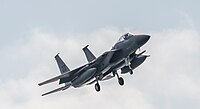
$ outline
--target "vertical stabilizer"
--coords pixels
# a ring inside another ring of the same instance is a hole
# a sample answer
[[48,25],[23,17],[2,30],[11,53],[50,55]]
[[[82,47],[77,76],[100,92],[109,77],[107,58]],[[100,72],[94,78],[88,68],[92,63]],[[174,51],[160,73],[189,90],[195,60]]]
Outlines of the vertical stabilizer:
[[61,73],[62,74],[66,72],[70,71],[70,70],[64,62],[59,56],[59,55],[58,53],[55,57],[57,63],[60,71]]
[[95,58],[96,60],[96,58],[91,51],[87,48],[89,45],[86,45],[83,49],[83,50],[88,61],[89,62],[93,61]]

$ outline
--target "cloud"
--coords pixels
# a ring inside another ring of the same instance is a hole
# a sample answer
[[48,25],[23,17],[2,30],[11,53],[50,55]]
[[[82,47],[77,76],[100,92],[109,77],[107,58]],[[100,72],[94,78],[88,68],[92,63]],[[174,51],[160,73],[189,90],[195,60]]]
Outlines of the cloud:
[[183,18],[179,21],[182,21],[179,23],[184,24],[188,25],[186,27],[190,26],[188,27],[195,29],[196,27],[195,23],[194,23],[193,19],[187,12],[183,11],[178,11],[178,14],[183,17],[180,18]]
[[[87,62],[81,50],[84,45],[89,44],[90,49],[98,56],[105,51],[110,49],[120,36],[129,30],[134,31],[130,29],[122,29],[111,27],[107,27],[88,33],[67,33],[61,36],[57,36],[56,34],[51,34],[38,29],[33,30],[30,34],[30,37],[18,40],[14,43],[1,49],[1,55],[0,53],[1,60],[0,65],[3,66],[1,70],[0,96],[1,108],[12,109],[10,108],[23,109],[36,109],[47,108],[51,109],[60,108],[58,109],[71,108],[75,109],[84,108],[94,108],[99,109],[106,108],[126,108],[149,109],[158,109],[162,108],[166,109],[170,108],[171,109],[188,108],[199,109],[200,94],[199,67],[200,61],[199,54],[200,40],[198,31],[192,29],[172,30],[168,30],[148,33],[152,36],[148,43],[140,49],[146,49],[147,53],[152,56],[146,60],[144,64],[140,66],[134,71],[135,75],[132,76],[128,75],[122,75],[125,80],[125,84],[123,87],[119,86],[116,79],[101,83],[102,89],[100,93],[95,92],[94,86],[88,86],[77,89],[72,88],[66,91],[54,94],[44,97],[39,96],[43,93],[59,86],[55,83],[42,87],[37,86],[38,82],[40,82],[51,77],[58,75],[59,73],[58,69],[53,57],[59,52],[64,61],[72,68],[79,66]],[[139,34],[141,32],[134,32]]]

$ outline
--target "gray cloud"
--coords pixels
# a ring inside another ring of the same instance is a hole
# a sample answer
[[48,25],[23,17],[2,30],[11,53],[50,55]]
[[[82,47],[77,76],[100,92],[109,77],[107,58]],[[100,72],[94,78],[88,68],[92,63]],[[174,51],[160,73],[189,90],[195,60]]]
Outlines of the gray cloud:
[[[199,54],[200,40],[198,31],[193,29],[171,30],[167,30],[159,32],[154,32],[148,33],[152,36],[148,43],[140,49],[146,49],[148,54],[151,54],[151,57],[147,59],[145,63],[135,70],[135,75],[132,76],[128,75],[122,75],[125,79],[125,86],[119,86],[116,79],[101,83],[102,87],[102,91],[100,93],[96,93],[93,86],[88,86],[77,89],[72,88],[66,91],[50,95],[51,96],[41,97],[40,94],[57,87],[57,83],[41,87],[37,86],[37,83],[51,77],[59,74],[56,64],[53,57],[59,52],[61,52],[61,56],[70,67],[73,68],[85,63],[87,62],[81,50],[81,48],[87,44],[89,44],[91,49],[97,56],[106,50],[109,50],[111,47],[124,32],[133,31],[130,29],[121,29],[112,27],[108,27],[88,33],[67,33],[63,36],[59,37],[55,34],[51,34],[37,29],[30,33],[30,37],[29,38],[17,40],[15,43],[0,49],[2,50],[0,55],[1,59],[0,65],[3,66],[1,70],[0,96],[1,108],[8,109],[14,108],[19,109],[36,109],[47,108],[51,109],[60,108],[58,109],[71,108],[75,109],[84,108],[95,108],[99,109],[106,108],[126,108],[149,109],[158,109],[162,108],[167,109],[191,108],[195,109],[199,109],[200,94],[199,67],[200,61]],[[138,34],[142,32],[134,31],[133,32]]]

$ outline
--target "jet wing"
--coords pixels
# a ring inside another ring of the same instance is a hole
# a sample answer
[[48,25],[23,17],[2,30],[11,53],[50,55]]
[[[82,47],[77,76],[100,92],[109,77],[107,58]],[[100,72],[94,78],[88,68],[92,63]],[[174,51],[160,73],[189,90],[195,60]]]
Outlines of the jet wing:
[[116,55],[115,54],[120,50],[109,50],[111,51],[107,51],[103,53],[100,57],[103,57],[100,59],[104,60],[104,62],[110,63],[112,58],[114,58],[112,57]]
[[50,83],[54,82],[60,79],[70,77],[70,75],[71,75],[79,70],[87,65],[88,64],[84,65],[73,70],[67,72],[60,75],[47,80],[38,84],[40,86]]
[[65,77],[69,77],[69,74],[67,73],[63,73],[65,74],[62,74],[53,78],[47,80],[38,84],[40,86],[53,82],[54,82],[60,79]]
[[122,55],[120,55],[124,52],[120,49],[114,49],[110,51],[114,52],[114,54],[113,54],[111,59],[110,60],[111,63],[118,61],[121,57],[122,59]]
[[71,86],[70,85],[66,85],[62,87],[61,87],[46,93],[42,94],[42,96],[43,96],[53,93],[60,91],[62,91],[67,89]]

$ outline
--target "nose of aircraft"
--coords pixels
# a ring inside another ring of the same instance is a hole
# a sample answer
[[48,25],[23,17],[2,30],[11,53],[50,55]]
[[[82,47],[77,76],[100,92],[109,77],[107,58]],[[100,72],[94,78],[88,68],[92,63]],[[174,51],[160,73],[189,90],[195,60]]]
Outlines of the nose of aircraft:
[[150,38],[150,36],[148,35],[139,35],[136,39],[137,44],[140,46],[144,45]]

